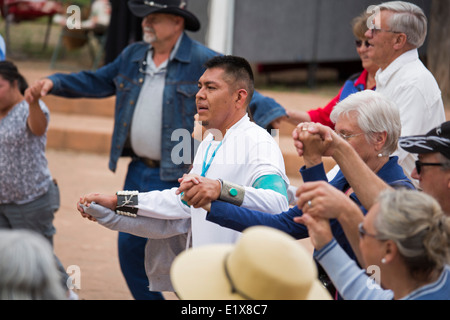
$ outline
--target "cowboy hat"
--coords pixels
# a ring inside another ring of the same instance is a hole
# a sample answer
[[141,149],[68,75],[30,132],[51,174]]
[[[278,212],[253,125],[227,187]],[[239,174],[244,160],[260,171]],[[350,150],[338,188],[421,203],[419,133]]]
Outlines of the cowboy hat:
[[196,16],[190,12],[186,10],[186,0],[157,0],[153,1],[143,0],[132,0],[128,2],[128,6],[131,12],[138,17],[143,18],[153,13],[163,13],[177,15],[183,17],[185,20],[185,29],[192,31],[198,31],[200,28],[200,23]]
[[197,300],[247,300],[251,299],[262,300],[330,300],[331,298],[327,290],[322,286],[317,277],[317,269],[310,254],[294,238],[283,232],[266,226],[257,226],[246,229],[236,244],[218,244],[189,249],[176,257],[171,268],[171,278],[173,286],[177,294],[181,299]]

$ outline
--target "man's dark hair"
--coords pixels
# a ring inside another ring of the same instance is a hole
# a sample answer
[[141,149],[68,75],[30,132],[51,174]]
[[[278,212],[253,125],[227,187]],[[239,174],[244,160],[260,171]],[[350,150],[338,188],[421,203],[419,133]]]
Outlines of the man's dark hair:
[[217,68],[224,69],[225,73],[229,76],[233,78],[231,82],[242,82],[245,86],[248,93],[247,102],[248,104],[251,100],[254,92],[254,77],[252,69],[248,61],[241,57],[229,55],[223,56],[217,56],[213,58],[208,61],[204,65],[206,69]]
[[12,86],[16,80],[17,82],[18,88],[22,95],[23,95],[26,89],[28,88],[28,84],[24,77],[19,73],[18,69],[14,63],[10,61],[0,61],[0,77],[7,81],[8,81]]

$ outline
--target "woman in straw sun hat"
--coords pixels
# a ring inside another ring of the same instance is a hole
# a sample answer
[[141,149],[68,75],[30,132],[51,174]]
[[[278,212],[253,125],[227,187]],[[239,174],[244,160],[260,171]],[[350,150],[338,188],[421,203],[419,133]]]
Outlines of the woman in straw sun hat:
[[255,226],[244,231],[239,241],[233,245],[210,245],[187,250],[179,255],[175,260],[171,269],[171,279],[176,292],[180,299],[199,300],[330,300],[331,297],[328,292],[321,284],[317,278],[317,270],[310,254],[295,239],[283,232],[272,228],[261,226]]

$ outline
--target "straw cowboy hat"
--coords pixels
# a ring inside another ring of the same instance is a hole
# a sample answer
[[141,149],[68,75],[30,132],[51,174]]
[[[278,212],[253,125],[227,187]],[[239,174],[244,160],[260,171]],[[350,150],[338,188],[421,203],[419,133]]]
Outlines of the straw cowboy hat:
[[246,229],[237,243],[233,245],[219,244],[190,249],[182,253],[174,260],[171,270],[171,278],[174,289],[181,299],[196,300],[324,300],[332,299],[327,290],[322,286],[317,277],[317,269],[310,254],[295,239],[283,232],[272,228],[261,226],[257,226]]
[[186,30],[194,31],[198,31],[200,28],[200,23],[196,16],[190,12],[186,10],[187,0],[157,0],[153,1],[143,0],[133,0],[128,2],[128,6],[131,12],[138,17],[143,18],[153,13],[163,13],[177,15],[183,17],[185,20],[185,26]]

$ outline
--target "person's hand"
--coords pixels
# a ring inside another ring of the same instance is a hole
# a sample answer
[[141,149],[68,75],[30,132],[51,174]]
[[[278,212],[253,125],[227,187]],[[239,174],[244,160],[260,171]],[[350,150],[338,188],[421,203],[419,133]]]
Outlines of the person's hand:
[[292,131],[292,137],[299,156],[304,156],[305,148],[305,143],[301,139],[310,136],[306,134],[312,135],[317,134],[321,139],[321,150],[322,156],[332,156],[334,152],[335,144],[339,137],[337,135],[332,129],[326,126],[322,125],[318,123],[301,123]]
[[324,181],[317,181],[313,182],[307,182],[303,184],[297,189],[296,196],[298,197],[297,206],[305,213],[317,218],[338,219],[340,214],[345,213],[349,207],[357,206],[345,193],[344,193],[328,183]]
[[311,119],[309,115],[306,111],[290,110],[286,110],[288,117],[286,120],[292,124],[296,126],[301,123],[304,122],[311,122]]
[[33,87],[40,87],[40,96],[44,97],[45,96],[50,92],[53,87],[53,81],[47,78],[42,78],[44,79],[41,79],[34,84]]
[[38,102],[39,98],[41,97],[42,85],[40,81],[37,81],[34,85],[29,87],[25,90],[24,97],[28,104],[32,104]]
[[80,213],[83,218],[87,218],[89,220],[96,222],[97,220],[93,217],[85,212],[83,206],[88,207],[89,207],[90,204],[86,203],[86,204],[82,202],[83,200],[83,198],[81,196],[80,199],[78,203],[77,204],[77,209]]
[[184,175],[181,179],[180,186],[177,190],[177,194],[183,194],[183,200],[195,208],[205,207],[213,201],[218,199],[220,195],[221,186],[219,181],[195,175],[189,174],[191,175]]
[[117,206],[117,196],[115,195],[108,195],[96,193],[93,193],[82,196],[80,199],[80,203],[86,205],[84,206],[89,206],[91,202],[94,202],[100,205],[110,209],[115,210]]
[[304,213],[302,216],[293,218],[295,222],[303,224],[308,228],[308,233],[310,237],[312,243],[315,249],[319,250],[329,243],[333,238],[330,225],[328,219],[315,218],[308,214]]
[[284,116],[280,117],[274,120],[270,123],[270,126],[274,129],[280,129],[281,125],[281,124],[283,121],[287,121],[288,119],[288,117],[287,116]]
[[180,183],[180,187],[176,192],[177,195],[182,193],[185,189],[189,189],[194,185],[195,185],[199,184],[202,178],[200,175],[192,173],[188,173],[190,174],[184,174],[183,177],[179,178],[178,181]]
[[192,134],[191,133],[192,138],[193,138],[199,141],[202,141],[205,135],[206,130],[205,128],[198,119],[199,119],[199,116],[197,112],[194,117],[194,128]]
[[303,147],[303,156],[306,168],[310,168],[322,162],[322,157],[328,145],[322,138],[318,133],[312,133],[308,132],[310,123],[303,123],[299,126],[298,135],[298,140],[302,141]]

